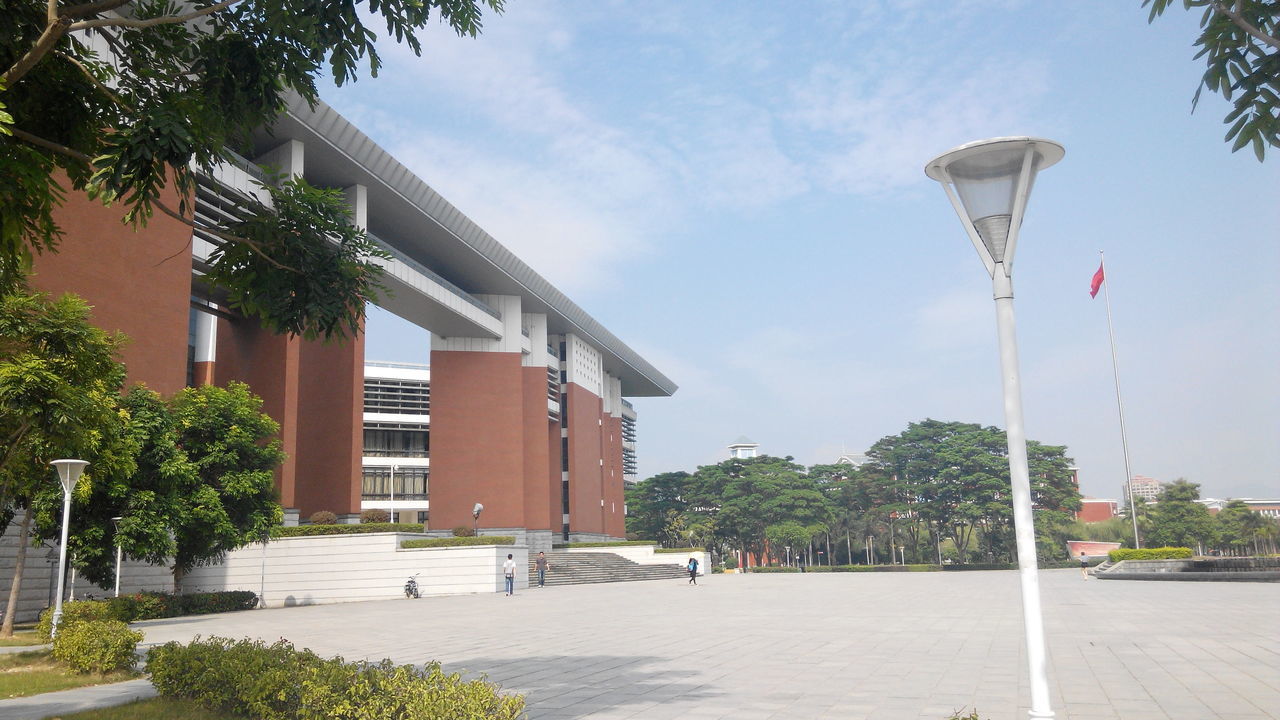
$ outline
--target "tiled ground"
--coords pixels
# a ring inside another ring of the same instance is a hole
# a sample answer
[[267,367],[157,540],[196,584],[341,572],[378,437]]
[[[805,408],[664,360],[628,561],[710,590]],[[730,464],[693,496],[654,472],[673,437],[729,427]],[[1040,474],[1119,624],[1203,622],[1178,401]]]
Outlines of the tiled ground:
[[[500,594],[282,609],[142,623],[148,642],[190,639],[194,634],[285,638],[323,654],[414,662],[438,658],[450,669],[486,674],[509,690],[527,693],[532,719],[807,718],[943,720],[956,710],[977,708],[983,718],[1025,718],[1028,697],[1016,572],[745,575],[708,576],[697,588],[675,581],[533,589],[508,598]],[[1074,569],[1041,573],[1054,712],[1063,720],[1234,720],[1280,718],[1280,584],[1084,581]]]

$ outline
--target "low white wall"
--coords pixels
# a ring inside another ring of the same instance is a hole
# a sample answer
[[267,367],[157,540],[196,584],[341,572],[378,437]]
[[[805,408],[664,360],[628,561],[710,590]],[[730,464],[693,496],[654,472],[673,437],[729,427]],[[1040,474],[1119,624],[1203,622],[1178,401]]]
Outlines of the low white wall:
[[402,532],[277,538],[266,545],[251,545],[230,553],[223,564],[196,568],[182,579],[183,592],[234,590],[247,590],[262,594],[269,607],[320,604],[401,597],[407,577],[416,574],[421,594],[434,595],[498,592],[503,590],[502,566],[508,553],[515,555],[518,588],[527,588],[527,549],[520,546],[474,546],[412,549],[400,549],[400,542],[422,536]]
[[697,559],[699,566],[699,575],[705,575],[707,571],[708,554],[704,551],[690,551],[678,553],[655,553],[656,545],[639,545],[611,546],[570,548],[565,551],[573,553],[590,552],[609,552],[641,565],[674,565],[685,567],[690,557]]

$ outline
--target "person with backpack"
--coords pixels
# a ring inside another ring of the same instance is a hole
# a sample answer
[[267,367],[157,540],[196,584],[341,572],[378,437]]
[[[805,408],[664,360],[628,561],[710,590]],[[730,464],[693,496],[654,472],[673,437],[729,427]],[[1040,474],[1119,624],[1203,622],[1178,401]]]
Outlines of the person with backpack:
[[696,558],[690,557],[687,566],[690,576],[689,583],[693,585],[697,585],[697,577],[699,564]]

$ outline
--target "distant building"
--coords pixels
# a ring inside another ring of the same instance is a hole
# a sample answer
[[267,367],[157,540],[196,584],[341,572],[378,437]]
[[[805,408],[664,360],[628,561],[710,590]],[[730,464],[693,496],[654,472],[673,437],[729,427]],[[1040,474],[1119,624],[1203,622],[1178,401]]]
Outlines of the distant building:
[[744,436],[740,436],[736,441],[728,446],[730,459],[748,459],[757,457],[757,450],[759,445]]
[[390,512],[392,522],[423,523],[428,521],[429,438],[430,412],[430,366],[404,363],[366,362],[364,368],[363,431],[361,509],[385,509]]
[[1151,477],[1139,475],[1134,475],[1130,483],[1122,487],[1122,496],[1127,506],[1131,487],[1134,499],[1141,498],[1147,502],[1155,502],[1163,488],[1163,484]]
[[835,464],[847,464],[857,468],[862,466],[870,462],[869,457],[864,453],[842,453],[837,459]]
[[1268,518],[1280,518],[1280,499],[1264,499],[1244,498],[1227,499],[1205,498],[1198,501],[1207,507],[1212,514],[1216,514],[1230,502],[1236,499],[1241,500],[1250,509]]
[[1102,522],[1117,516],[1119,501],[1112,499],[1086,498],[1081,499],[1081,508],[1076,514],[1076,519],[1086,523]]

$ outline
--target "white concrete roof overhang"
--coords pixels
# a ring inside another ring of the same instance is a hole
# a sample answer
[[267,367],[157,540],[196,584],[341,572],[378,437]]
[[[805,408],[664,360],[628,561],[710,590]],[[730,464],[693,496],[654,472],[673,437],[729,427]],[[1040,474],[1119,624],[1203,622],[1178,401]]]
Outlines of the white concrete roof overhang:
[[584,338],[602,353],[605,371],[621,379],[623,396],[670,396],[678,389],[675,384],[440,195],[328,105],[319,101],[313,110],[301,99],[296,97],[272,128],[255,134],[256,153],[262,154],[291,138],[304,143],[304,176],[314,185],[342,188],[358,184],[367,187],[369,231],[470,294],[519,295],[525,312],[546,313],[549,334],[573,333]]

